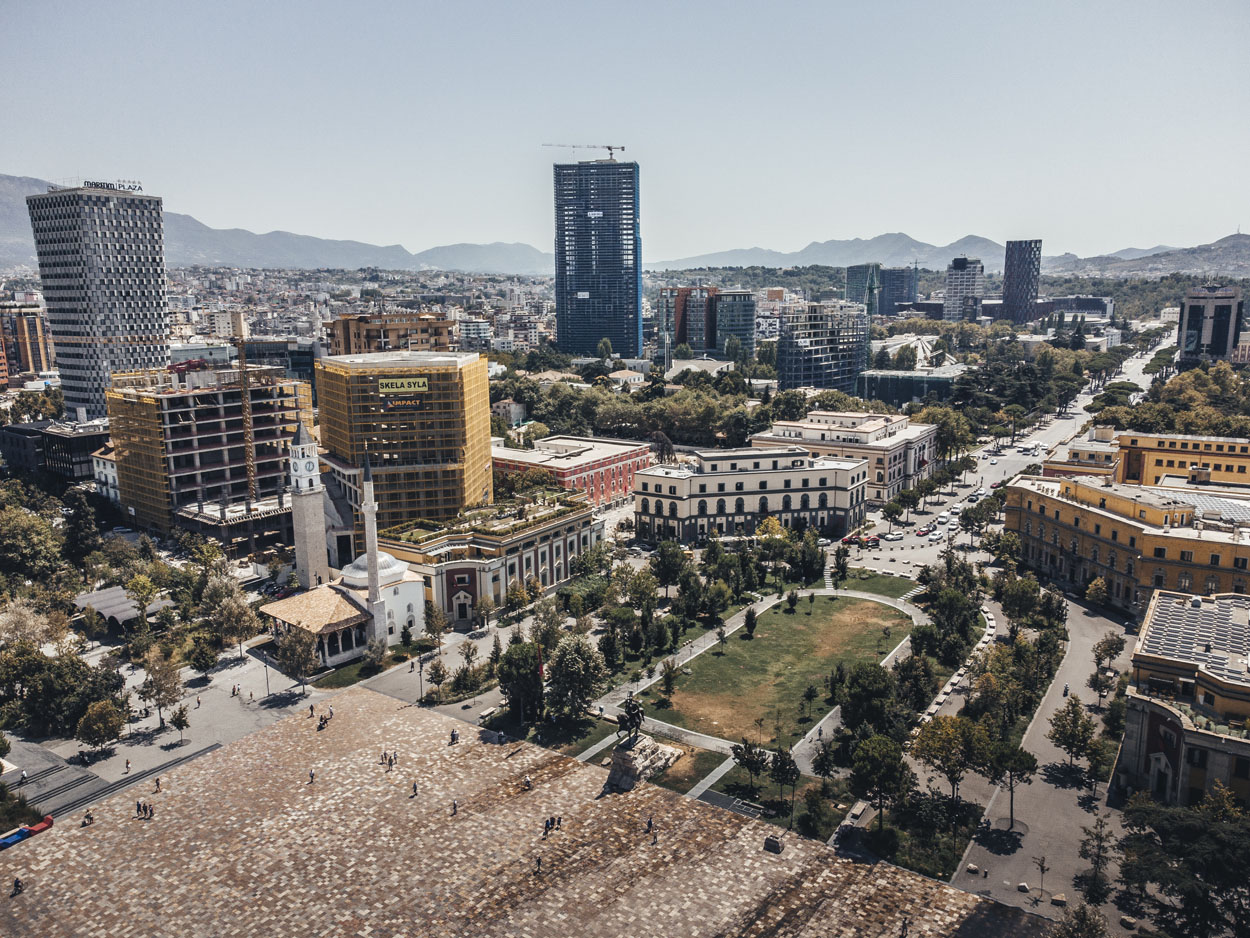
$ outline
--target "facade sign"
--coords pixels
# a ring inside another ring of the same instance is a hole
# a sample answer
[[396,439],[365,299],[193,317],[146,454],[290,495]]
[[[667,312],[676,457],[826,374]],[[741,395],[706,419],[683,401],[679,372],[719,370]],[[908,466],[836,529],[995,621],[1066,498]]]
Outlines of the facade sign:
[[95,181],[84,181],[83,187],[128,192],[143,192],[141,184],[135,181],[120,180],[114,183]]
[[428,391],[428,376],[418,376],[409,378],[379,378],[378,383],[378,392],[383,404],[387,409],[408,408],[419,408],[421,404],[421,395]]

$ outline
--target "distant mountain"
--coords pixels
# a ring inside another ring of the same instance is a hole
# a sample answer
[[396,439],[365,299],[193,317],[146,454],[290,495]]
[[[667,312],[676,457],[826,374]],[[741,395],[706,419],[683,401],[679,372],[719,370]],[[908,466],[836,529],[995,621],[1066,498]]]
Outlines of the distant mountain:
[[911,265],[914,261],[930,269],[944,269],[953,258],[962,254],[981,259],[988,271],[1002,271],[1006,247],[991,240],[970,235],[944,246],[937,246],[919,241],[903,233],[888,233],[868,239],[832,240],[823,242],[813,242],[799,251],[789,253],[757,248],[731,250],[670,261],[645,263],[645,267],[652,270],[685,269],[704,267],[751,266],[787,267],[818,264],[841,267],[857,264],[876,262],[893,267]]
[[1134,260],[1144,257],[1182,249],[1171,246],[1163,245],[1156,245],[1155,247],[1146,249],[1128,248],[1113,253],[1109,256],[1127,260]]
[[[525,243],[459,244],[436,247],[414,254],[399,245],[378,246],[355,241],[324,239],[281,231],[258,234],[242,229],[212,229],[188,215],[165,211],[166,261],[172,268],[191,265],[283,268],[346,268],[373,267],[402,270],[439,269],[486,273],[552,276],[555,258]],[[27,195],[47,191],[48,183],[37,178],[0,175],[0,268],[37,264],[25,199]]]
[[1244,278],[1250,277],[1250,235],[1237,233],[1211,243],[1190,248],[1174,248],[1127,258],[1116,255],[1080,258],[1070,254],[1044,259],[1043,269],[1045,273],[1088,276],[1129,277],[1158,277],[1173,273]]

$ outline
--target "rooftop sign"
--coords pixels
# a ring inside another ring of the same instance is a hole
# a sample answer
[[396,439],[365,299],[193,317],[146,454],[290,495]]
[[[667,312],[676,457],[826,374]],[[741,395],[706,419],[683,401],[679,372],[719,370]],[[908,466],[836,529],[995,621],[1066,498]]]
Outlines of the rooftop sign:
[[143,190],[140,182],[132,180],[117,180],[116,182],[84,181],[83,187],[128,192],[142,192]]

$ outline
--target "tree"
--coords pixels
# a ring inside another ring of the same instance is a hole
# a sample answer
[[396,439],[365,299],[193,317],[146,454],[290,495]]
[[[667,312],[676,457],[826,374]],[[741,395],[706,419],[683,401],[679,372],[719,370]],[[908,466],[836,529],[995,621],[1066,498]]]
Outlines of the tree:
[[214,643],[205,636],[197,636],[193,643],[187,662],[192,669],[202,674],[207,682],[210,673],[218,663],[219,653]]
[[488,593],[482,595],[477,601],[476,611],[481,620],[483,627],[489,627],[491,616],[496,612],[497,604],[491,595]]
[[436,689],[436,699],[441,702],[441,685],[446,682],[450,675],[448,670],[441,657],[435,657],[426,672],[426,678]]
[[677,360],[689,360],[693,358],[693,349],[686,343],[680,343],[674,348],[673,357]]
[[802,698],[808,718],[810,719],[812,704],[819,698],[819,692],[814,684],[808,684],[803,693]]
[[0,571],[16,579],[44,582],[52,578],[60,566],[62,538],[45,518],[25,508],[14,505],[0,508]]
[[720,624],[722,614],[729,606],[732,600],[732,594],[725,582],[719,579],[708,585],[704,593],[704,608],[707,614],[709,624]]
[[613,350],[610,338],[605,336],[599,340],[597,347],[597,354],[600,359],[607,360],[613,358]]
[[159,592],[158,588],[146,574],[136,574],[125,584],[125,591],[128,598],[137,606],[137,619],[145,619],[148,607],[152,604]]
[[[85,606],[82,612],[81,621],[81,628],[84,635],[89,641],[97,641],[107,633],[108,625],[104,617],[91,606]],[[0,638],[0,645],[4,640]]]
[[1051,728],[1046,737],[1069,756],[1069,766],[1073,764],[1076,758],[1085,756],[1095,735],[1096,729],[1094,721],[1087,715],[1078,695],[1072,695],[1067,700],[1063,707],[1054,713],[1050,721]]
[[1097,694],[1097,706],[1101,710],[1103,700],[1106,694],[1114,684],[1115,679],[1103,671],[1096,670],[1090,674],[1086,685]]
[[173,705],[181,698],[182,684],[177,667],[171,659],[158,650],[154,650],[149,653],[144,663],[146,678],[138,691],[140,698],[150,703],[157,708],[160,727],[164,727],[163,709]]
[[991,752],[987,776],[991,783],[1004,785],[1009,791],[1009,829],[1014,829],[1014,793],[1018,786],[1030,783],[1037,768],[1037,761],[1035,756],[1022,748],[1004,741],[997,744]]
[[741,340],[738,336],[731,334],[724,340],[723,353],[726,359],[734,362],[740,366],[747,364],[745,355]]
[[1066,909],[1062,920],[1052,926],[1046,933],[1046,938],[1109,938],[1110,934],[1106,920],[1098,910],[1082,902]]
[[918,494],[912,489],[905,489],[897,494],[894,499],[894,502],[901,506],[907,512],[907,516],[905,520],[910,521],[910,511],[917,507],[920,501]]
[[924,724],[914,738],[911,748],[914,757],[943,776],[950,785],[952,799],[958,801],[958,788],[967,772],[986,764],[989,745],[988,737],[983,727],[965,718],[941,715]]
[[784,797],[784,789],[787,785],[791,788],[790,821],[788,826],[793,827],[793,805],[797,783],[800,778],[800,771],[796,762],[788,749],[780,745],[771,755],[770,777],[779,787],[780,794]]
[[54,628],[48,617],[39,612],[26,599],[13,599],[0,609],[0,647],[10,647],[22,644],[38,647],[54,639]]
[[561,639],[550,659],[547,669],[548,683],[548,699],[553,709],[570,717],[577,717],[586,711],[597,692],[607,678],[609,673],[601,653],[586,637],[573,635]]
[[812,767],[817,776],[821,778],[823,783],[827,784],[829,780],[835,773],[837,769],[837,758],[835,748],[826,740],[821,740],[812,759]]
[[1079,848],[1079,858],[1090,861],[1092,867],[1084,876],[1083,891],[1085,899],[1096,906],[1105,901],[1110,890],[1106,869],[1112,859],[1115,849],[1114,839],[1106,815],[1099,814],[1092,826],[1082,827],[1083,836]]
[[660,669],[660,678],[665,697],[671,697],[675,689],[676,680],[679,673],[679,669],[672,658],[666,658],[662,663]]
[[743,768],[748,774],[750,781],[750,786],[753,793],[757,790],[756,779],[770,768],[770,757],[768,751],[755,743],[743,738],[742,743],[732,745],[731,754],[736,764]]
[[1108,665],[1124,651],[1126,643],[1124,636],[1113,632],[1109,632],[1096,643],[1093,649],[1094,660],[1096,670],[1103,670],[1104,664]]
[[839,544],[835,552],[833,570],[835,585],[839,585],[845,582],[849,575],[849,551],[846,545]]
[[176,708],[171,715],[170,723],[173,728],[179,731],[180,737],[180,744],[183,744],[185,730],[189,728],[189,713],[188,706],[184,704]]
[[660,585],[665,588],[665,598],[669,597],[669,587],[677,584],[689,566],[689,560],[680,544],[671,540],[660,541],[650,561],[651,569]]
[[369,639],[362,657],[368,667],[374,669],[380,668],[388,651],[388,644],[385,637]]
[[1109,597],[1106,581],[1101,577],[1095,577],[1087,587],[1085,595],[1086,600],[1092,604],[1101,607],[1107,604]]
[[786,598],[787,611],[793,614],[797,605],[799,598],[797,591],[791,589],[787,595]]
[[743,624],[744,630],[748,638],[753,639],[755,631],[757,627],[757,616],[754,607],[750,606],[746,611]]
[[441,657],[442,638],[448,626],[448,621],[446,615],[436,603],[428,603],[425,612],[424,630],[429,637],[436,642],[438,650]]
[[915,774],[904,759],[902,747],[892,739],[881,735],[873,735],[859,744],[854,754],[849,782],[851,791],[856,797],[863,798],[874,804],[878,812],[879,829],[884,828],[884,815],[887,807],[901,803],[916,786]]
[[538,646],[530,641],[511,645],[503,653],[497,670],[500,689],[508,703],[508,707],[524,722],[527,716],[535,721],[541,717],[543,705],[543,684],[540,669]]
[[889,524],[889,529],[892,533],[893,524],[897,522],[904,512],[903,506],[897,501],[890,501],[882,508],[882,514]]
[[209,575],[202,594],[199,611],[202,623],[217,635],[223,646],[232,641],[238,643],[239,657],[243,658],[242,641],[260,631],[260,623],[237,579],[228,573],[220,570]]
[[75,737],[92,749],[100,748],[118,737],[124,724],[124,718],[118,707],[110,700],[99,700],[90,704],[76,726]]
[[103,543],[96,520],[94,511],[84,491],[79,488],[72,488],[66,492],[62,500],[68,513],[63,530],[64,536],[64,552],[67,560],[86,571],[86,567],[83,562],[88,556],[102,547]]
[[306,693],[306,681],[321,663],[317,648],[317,640],[311,633],[299,628],[288,628],[279,632],[275,641],[275,661],[282,670],[294,679],[300,681],[304,693]]
[[887,713],[895,694],[893,675],[879,665],[867,662],[861,662],[854,665],[847,676],[846,682],[839,695],[842,712],[843,724],[853,732],[863,725],[878,730],[885,726]]

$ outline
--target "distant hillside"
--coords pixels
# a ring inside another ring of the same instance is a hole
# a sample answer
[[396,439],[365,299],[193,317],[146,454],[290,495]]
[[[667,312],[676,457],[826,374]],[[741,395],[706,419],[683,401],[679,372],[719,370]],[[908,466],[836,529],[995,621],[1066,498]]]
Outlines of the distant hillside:
[[[414,254],[399,245],[378,246],[355,241],[325,239],[279,231],[258,234],[242,229],[212,229],[188,215],[165,211],[166,260],[173,267],[196,265],[283,268],[344,268],[375,267],[400,270],[439,269],[489,273],[552,276],[554,257],[526,244],[459,244],[436,247]],[[37,178],[0,175],[0,268],[24,265],[37,265],[25,196],[47,191],[48,183]]]
[[908,266],[915,261],[922,267],[944,270],[952,258],[963,254],[981,259],[988,271],[1002,271],[1005,247],[991,240],[970,235],[944,246],[937,246],[916,240],[903,233],[887,233],[868,239],[833,240],[822,242],[813,242],[801,250],[789,253],[757,248],[731,250],[668,261],[644,263],[647,269],[657,270],[708,267],[757,266],[776,267],[821,265],[841,267],[857,264],[879,262],[891,267]]
[[1090,277],[1098,276],[1117,277],[1158,277],[1174,273],[1202,276],[1250,278],[1250,234],[1233,234],[1211,243],[1190,248],[1168,249],[1160,253],[1152,253],[1128,258],[1114,255],[1080,258],[1070,254],[1046,259],[1043,268],[1047,274],[1068,274]]

